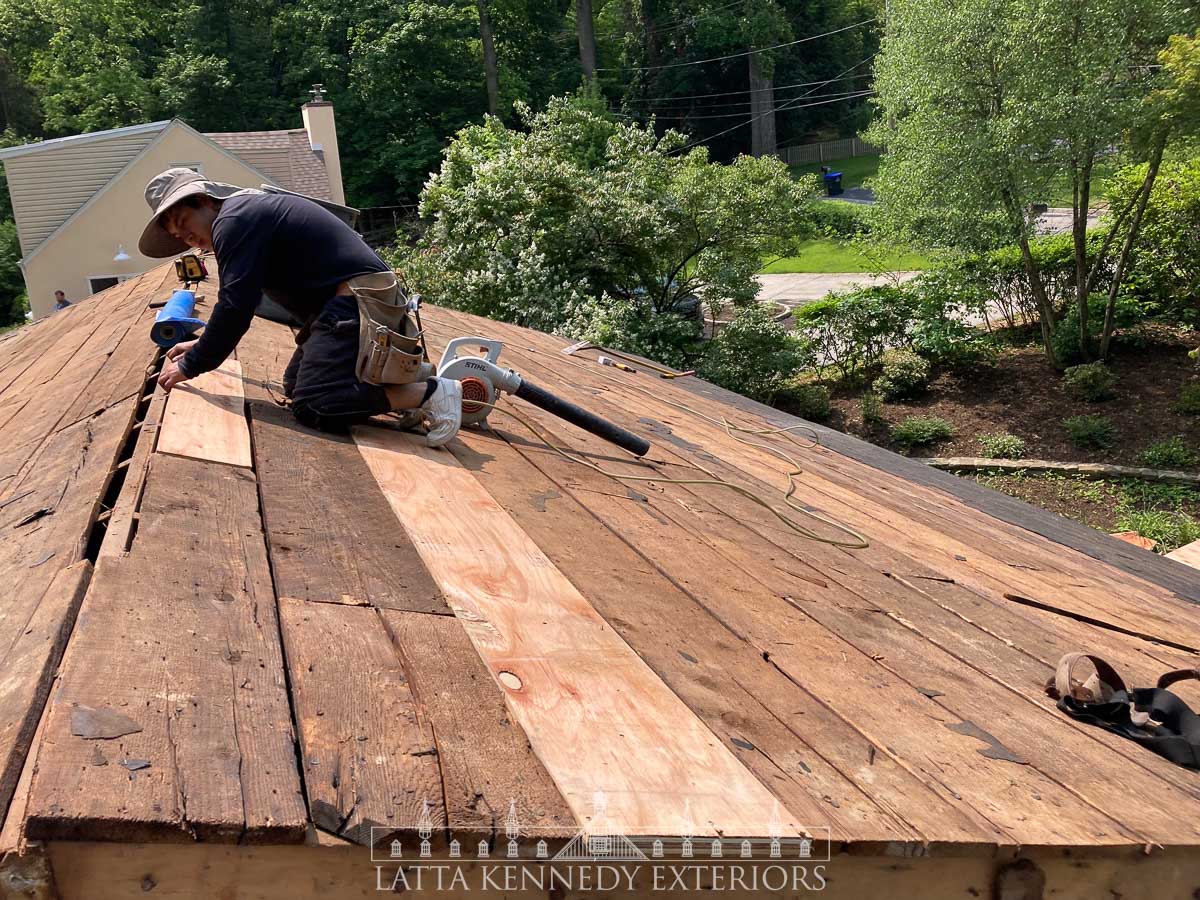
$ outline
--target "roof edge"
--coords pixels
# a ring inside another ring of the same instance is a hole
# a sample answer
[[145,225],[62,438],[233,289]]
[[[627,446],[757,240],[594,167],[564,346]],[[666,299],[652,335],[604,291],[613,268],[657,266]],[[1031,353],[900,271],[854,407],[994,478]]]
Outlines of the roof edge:
[[0,149],[0,161],[28,155],[48,150],[58,149],[100,141],[116,136],[130,136],[162,130],[173,120],[164,120],[156,122],[67,136]]

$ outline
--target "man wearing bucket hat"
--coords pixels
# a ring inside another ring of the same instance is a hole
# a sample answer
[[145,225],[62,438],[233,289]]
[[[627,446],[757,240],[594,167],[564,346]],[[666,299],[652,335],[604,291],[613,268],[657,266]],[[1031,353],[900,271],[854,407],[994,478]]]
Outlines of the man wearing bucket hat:
[[318,204],[296,195],[269,193],[211,181],[188,168],[169,168],[147,184],[145,197],[153,213],[139,241],[140,252],[154,258],[173,256],[192,248],[215,252],[220,276],[219,297],[201,338],[172,347],[158,381],[167,392],[179,383],[217,367],[229,356],[248,329],[264,292],[306,325],[297,337],[298,346],[283,380],[296,419],[311,427],[337,431],[387,411],[410,410],[409,424],[423,420],[428,428],[426,439],[431,446],[443,445],[455,435],[461,421],[461,387],[457,381],[434,377],[405,384],[373,384],[359,380],[356,368],[359,350],[359,309],[347,282],[370,273],[390,273],[390,268],[344,222]]

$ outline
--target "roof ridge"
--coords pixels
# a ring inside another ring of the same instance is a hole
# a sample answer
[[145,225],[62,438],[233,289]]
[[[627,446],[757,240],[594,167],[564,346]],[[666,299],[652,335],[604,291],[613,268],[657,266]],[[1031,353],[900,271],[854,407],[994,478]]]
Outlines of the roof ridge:
[[118,135],[127,136],[164,130],[174,120],[168,119],[154,122],[65,136],[32,142],[8,148],[0,149],[0,159],[7,159],[59,148],[104,140]]

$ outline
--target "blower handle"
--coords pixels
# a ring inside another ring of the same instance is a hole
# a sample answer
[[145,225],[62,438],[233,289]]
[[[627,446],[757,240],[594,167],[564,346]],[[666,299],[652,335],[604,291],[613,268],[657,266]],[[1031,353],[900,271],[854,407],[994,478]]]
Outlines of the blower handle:
[[642,457],[650,450],[650,444],[646,440],[523,379],[520,386],[515,392],[516,396],[561,418],[580,428],[619,446],[637,456]]

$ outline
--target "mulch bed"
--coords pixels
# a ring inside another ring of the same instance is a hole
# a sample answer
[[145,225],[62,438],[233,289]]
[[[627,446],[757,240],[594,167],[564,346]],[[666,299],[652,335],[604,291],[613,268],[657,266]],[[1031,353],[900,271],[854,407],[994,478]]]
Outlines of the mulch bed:
[[[1115,348],[1109,366],[1118,376],[1114,398],[1103,403],[1087,403],[1070,396],[1061,385],[1061,374],[1048,363],[1039,347],[1025,346],[1003,350],[996,364],[964,373],[944,373],[935,378],[921,398],[882,404],[883,416],[891,426],[911,415],[938,416],[951,423],[955,438],[931,447],[913,448],[912,456],[982,456],[977,439],[980,434],[1006,432],[1019,436],[1027,443],[1026,457],[1050,460],[1138,465],[1137,455],[1148,446],[1178,435],[1191,447],[1200,451],[1200,416],[1181,415],[1172,409],[1185,382],[1200,378],[1200,364],[1186,357],[1188,350],[1200,346],[1200,332],[1155,327],[1146,331],[1151,340],[1140,347]],[[860,389],[834,388],[830,426],[898,451],[882,429],[867,430],[861,421]],[[1116,443],[1108,450],[1079,450],[1070,443],[1061,421],[1069,416],[1098,413],[1111,419],[1116,429]]]

